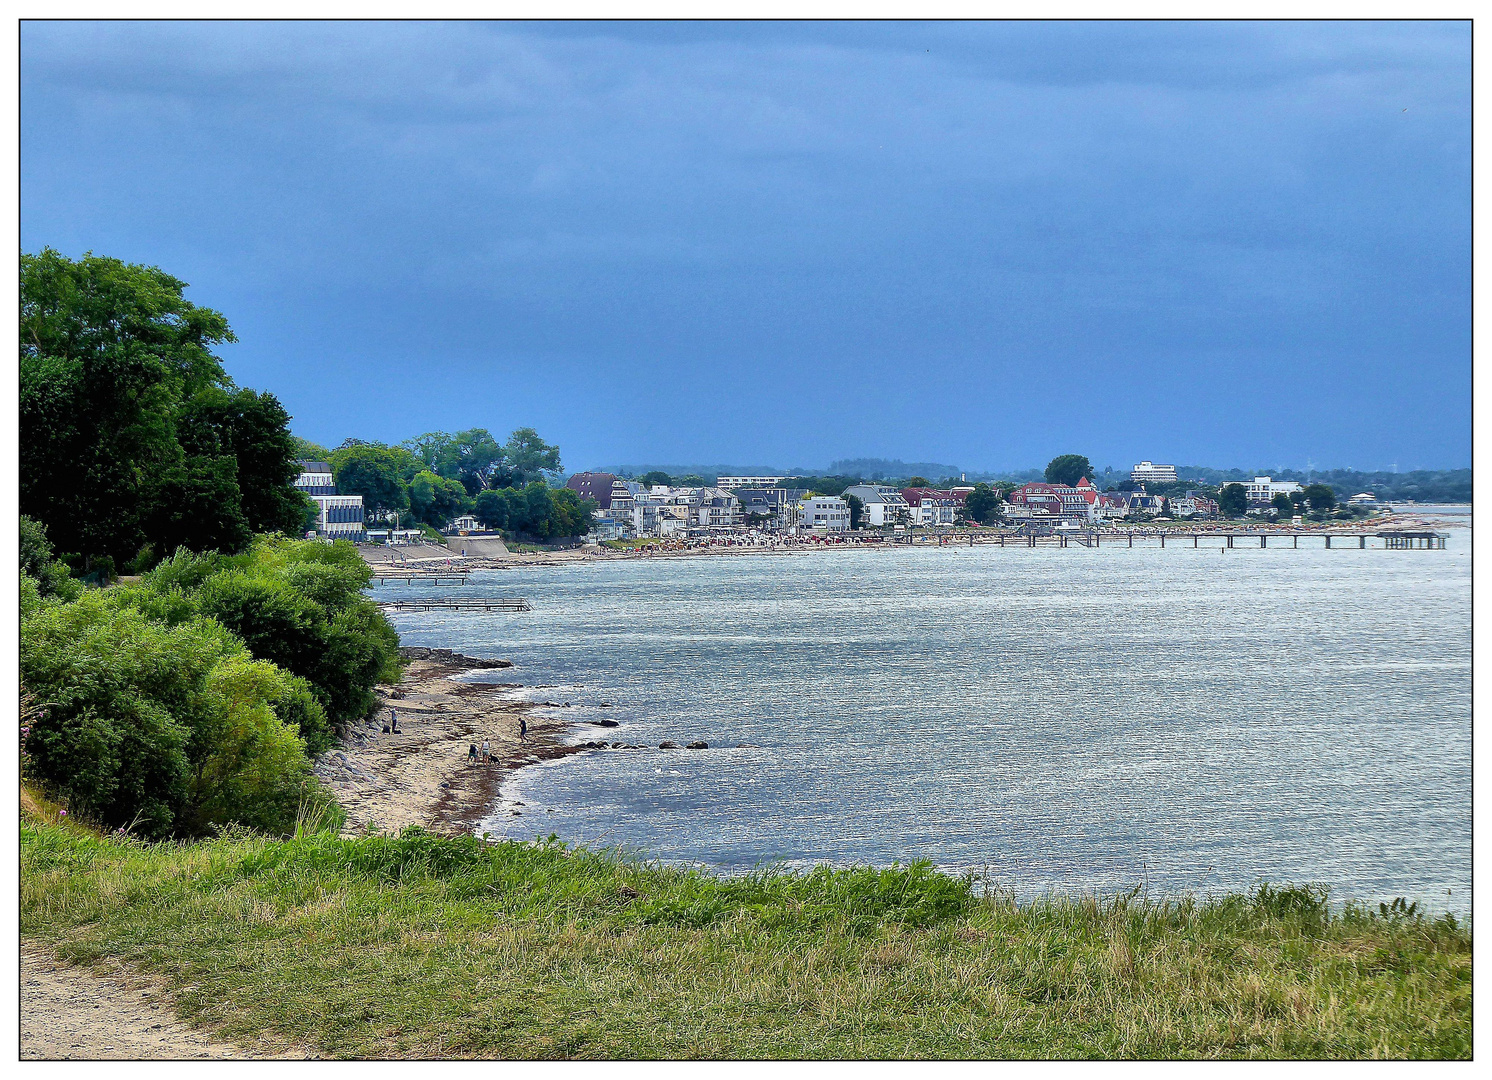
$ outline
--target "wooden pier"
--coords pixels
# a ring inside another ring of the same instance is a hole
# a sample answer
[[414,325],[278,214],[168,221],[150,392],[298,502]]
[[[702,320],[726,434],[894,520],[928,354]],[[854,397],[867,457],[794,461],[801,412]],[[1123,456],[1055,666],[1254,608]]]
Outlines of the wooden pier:
[[379,585],[400,582],[407,584],[426,583],[437,586],[466,585],[468,576],[465,571],[456,571],[446,574],[405,571],[404,572],[388,573],[375,572],[369,581]]
[[1369,538],[1381,540],[1383,549],[1444,550],[1449,533],[1430,531],[1387,530],[1379,531],[1316,531],[1312,532],[1258,531],[1094,530],[1068,530],[1000,532],[990,536],[970,537],[970,542],[992,543],[1004,546],[1036,547],[1041,546],[1098,548],[1106,544],[1134,548],[1136,541],[1158,541],[1159,548],[1165,548],[1169,540],[1173,546],[1184,546],[1184,540],[1191,539],[1193,549],[1199,548],[1203,539],[1222,548],[1233,548],[1255,540],[1259,548],[1268,548],[1271,540],[1281,547],[1286,539],[1292,549],[1298,549],[1300,540],[1322,540],[1324,549],[1332,549],[1334,539],[1340,547],[1367,549]]
[[457,597],[453,598],[419,598],[379,601],[379,605],[385,612],[442,611],[532,611],[527,599],[511,597],[491,597],[485,598]]

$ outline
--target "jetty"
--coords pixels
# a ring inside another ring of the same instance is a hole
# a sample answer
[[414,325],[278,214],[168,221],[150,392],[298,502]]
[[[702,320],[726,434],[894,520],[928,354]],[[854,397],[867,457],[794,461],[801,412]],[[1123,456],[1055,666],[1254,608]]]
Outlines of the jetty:
[[1199,548],[1203,539],[1211,545],[1229,549],[1245,545],[1268,549],[1272,540],[1275,546],[1299,549],[1301,540],[1320,541],[1325,549],[1339,548],[1368,549],[1370,539],[1380,540],[1379,549],[1397,549],[1444,550],[1449,533],[1427,530],[1247,531],[1225,530],[1189,531],[1173,530],[1052,530],[1047,531],[1024,530],[977,537],[969,533],[969,542],[991,543],[1006,546],[1100,547],[1106,545],[1133,548],[1138,540],[1142,546],[1183,546],[1189,538],[1192,548]]
[[381,585],[396,583],[412,584],[417,583],[439,586],[466,585],[469,573],[463,569],[444,573],[409,571],[401,571],[389,573],[375,572],[369,582]]
[[527,599],[516,597],[467,597],[433,598],[378,600],[380,608],[386,612],[445,611],[532,611]]

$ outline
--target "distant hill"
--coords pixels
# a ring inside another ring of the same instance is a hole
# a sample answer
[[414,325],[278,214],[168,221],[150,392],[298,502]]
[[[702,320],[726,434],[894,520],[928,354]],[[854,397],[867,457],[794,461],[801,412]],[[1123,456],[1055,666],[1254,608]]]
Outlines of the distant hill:
[[830,463],[825,475],[857,476],[869,479],[902,478],[917,476],[933,479],[957,476],[963,471],[957,465],[927,462],[905,462],[898,459],[864,458],[836,460]]

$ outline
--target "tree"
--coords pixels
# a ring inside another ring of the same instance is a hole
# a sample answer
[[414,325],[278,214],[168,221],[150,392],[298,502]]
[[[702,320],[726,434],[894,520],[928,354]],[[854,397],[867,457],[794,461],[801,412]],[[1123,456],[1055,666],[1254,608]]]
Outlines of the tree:
[[1053,459],[1046,468],[1045,473],[1046,483],[1069,486],[1076,485],[1081,478],[1091,476],[1093,471],[1088,459],[1084,456],[1075,454],[1064,454]]
[[340,493],[363,496],[365,513],[376,514],[404,509],[410,505],[404,474],[406,463],[415,460],[407,450],[368,443],[359,443],[351,446],[343,446],[329,455],[337,488]]
[[853,495],[847,495],[846,500],[850,510],[851,530],[858,530],[861,526],[864,514],[864,501]]
[[669,486],[672,484],[672,478],[665,472],[656,470],[645,473],[638,481],[645,486],[651,487],[660,485]]
[[21,258],[20,418],[21,422],[20,486],[22,510],[46,525],[53,540],[85,569],[102,560],[142,567],[181,543],[199,550],[242,551],[255,531],[296,531],[305,517],[306,501],[293,487],[297,442],[288,430],[289,417],[274,396],[236,388],[211,347],[236,340],[223,315],[184,300],[185,283],[155,268],[86,255],[76,262],[47,249]]
[[251,533],[299,534],[308,512],[308,498],[293,486],[300,470],[297,440],[288,432],[289,415],[274,395],[245,389],[230,392],[219,387],[208,387],[185,404],[178,422],[180,442],[188,455],[231,457],[244,518]]
[[107,555],[121,562],[131,559],[148,539],[144,520],[159,500],[157,480],[185,464],[173,421],[181,403],[203,389],[231,385],[212,347],[235,339],[223,315],[184,300],[185,283],[158,269],[87,255],[76,262],[46,248],[40,254],[21,256],[19,400],[20,438],[20,503],[22,512],[45,524],[55,544],[88,560]]
[[924,487],[930,487],[931,483],[928,479],[920,476],[914,476],[905,480],[904,486],[909,488]]
[[436,475],[427,469],[417,474],[411,481],[408,488],[409,506],[417,519],[438,528],[442,528],[462,513],[469,500],[464,486],[457,481]]
[[503,449],[503,465],[512,472],[515,480],[513,486],[537,479],[544,475],[558,473],[561,467],[558,447],[545,443],[534,429],[526,427],[513,431]]
[[1159,516],[1164,516],[1168,517],[1172,515],[1172,510],[1169,498],[1167,497],[1163,497]]
[[1218,495],[1219,512],[1226,518],[1237,518],[1245,516],[1248,508],[1247,490],[1242,484],[1232,483],[1223,486]]
[[972,519],[981,523],[988,521],[997,511],[1001,498],[989,484],[981,482],[975,485],[974,489],[967,497],[965,504],[965,512]]
[[1271,499],[1271,504],[1279,518],[1291,518],[1294,513],[1294,503],[1288,494],[1283,492],[1276,492]]
[[1329,485],[1318,483],[1306,486],[1301,492],[1313,511],[1330,511],[1334,506],[1336,501],[1334,491]]

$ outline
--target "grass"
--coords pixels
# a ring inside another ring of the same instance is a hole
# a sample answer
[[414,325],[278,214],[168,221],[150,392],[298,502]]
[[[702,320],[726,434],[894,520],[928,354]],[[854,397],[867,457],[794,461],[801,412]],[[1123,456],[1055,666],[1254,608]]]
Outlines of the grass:
[[164,981],[184,1018],[250,1049],[300,1047],[344,1057],[656,1058],[1469,1057],[1471,1053],[1471,935],[1467,928],[1405,910],[1333,909],[1312,889],[1283,889],[1204,902],[1158,903],[1134,895],[1016,902],[921,866],[718,877],[549,844],[486,843],[419,833],[342,839],[320,832],[281,842],[244,836],[176,846],[97,836],[34,801],[21,823],[21,932],[74,964],[129,964]]

